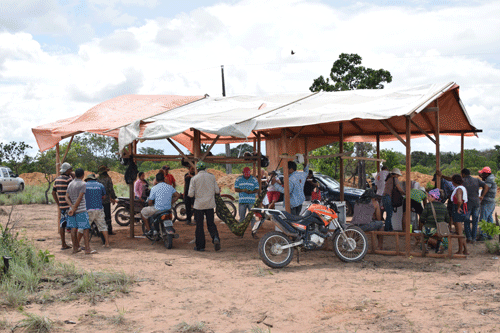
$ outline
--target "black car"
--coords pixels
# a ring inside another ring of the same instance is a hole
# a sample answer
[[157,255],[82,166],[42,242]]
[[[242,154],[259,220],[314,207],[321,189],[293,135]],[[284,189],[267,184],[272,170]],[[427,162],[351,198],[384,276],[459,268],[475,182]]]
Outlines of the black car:
[[[335,201],[340,201],[340,183],[336,180],[329,176],[319,173],[314,172],[313,175],[319,184],[322,198],[330,198]],[[358,189],[350,187],[344,187],[344,200],[346,203],[346,216],[353,216],[353,208],[355,203],[364,192],[364,189]],[[283,174],[278,174],[279,178],[283,185]],[[283,201],[284,199],[283,193],[282,195],[281,193],[279,201]]]
[[[314,172],[313,174],[320,186],[322,198],[330,197],[335,201],[340,201],[340,183],[336,180],[329,176],[319,173]],[[353,208],[355,203],[364,192],[366,190],[349,187],[344,187],[344,200],[346,203],[346,212],[347,216],[353,216]]]

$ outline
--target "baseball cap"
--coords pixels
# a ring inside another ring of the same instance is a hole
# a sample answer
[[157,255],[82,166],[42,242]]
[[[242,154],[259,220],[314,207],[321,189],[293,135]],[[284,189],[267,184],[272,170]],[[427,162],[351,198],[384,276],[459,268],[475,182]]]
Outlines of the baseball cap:
[[199,161],[198,163],[197,161],[196,167],[198,170],[202,170],[206,169],[206,165],[203,161]]
[[251,175],[251,169],[249,167],[245,167],[243,170],[243,175],[247,177]]
[[481,173],[487,173],[491,174],[492,172],[490,167],[486,166],[480,171],[478,172]]
[[72,166],[68,163],[66,162],[62,164],[60,169],[60,173],[64,173],[68,171],[70,169],[72,169]]

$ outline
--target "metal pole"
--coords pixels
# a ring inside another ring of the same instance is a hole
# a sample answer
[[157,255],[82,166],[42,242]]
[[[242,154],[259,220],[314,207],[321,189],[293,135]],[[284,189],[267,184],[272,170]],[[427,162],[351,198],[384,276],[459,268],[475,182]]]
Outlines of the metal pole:
[[[226,96],[225,89],[224,67],[223,65],[222,65],[221,64],[221,69],[222,87],[222,96],[224,97]],[[226,142],[225,147],[226,157],[230,157],[231,156],[230,151],[230,144]],[[226,164],[226,174],[232,174],[232,165],[230,164]]]
[[221,65],[221,69],[222,83],[222,96],[225,97],[226,95],[225,90],[225,86],[224,69],[224,65]]

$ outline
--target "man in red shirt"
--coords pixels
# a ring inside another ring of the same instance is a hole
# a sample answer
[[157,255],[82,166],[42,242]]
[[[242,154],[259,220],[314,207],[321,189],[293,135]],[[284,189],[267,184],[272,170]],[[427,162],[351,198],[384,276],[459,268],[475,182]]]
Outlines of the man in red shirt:
[[173,176],[174,175],[169,174],[170,167],[167,165],[166,165],[162,167],[162,169],[165,175],[165,182],[175,188],[176,188],[176,184],[175,179]]

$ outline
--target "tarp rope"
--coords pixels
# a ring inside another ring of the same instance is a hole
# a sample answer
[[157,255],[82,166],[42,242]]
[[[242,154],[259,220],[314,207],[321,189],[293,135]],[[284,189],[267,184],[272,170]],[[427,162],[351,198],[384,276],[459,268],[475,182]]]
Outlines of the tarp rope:
[[[243,237],[244,234],[254,215],[254,211],[250,211],[242,222],[239,222],[231,213],[225,204],[222,198],[219,194],[215,195],[216,204],[217,216],[227,225],[231,232],[238,236]],[[267,190],[263,190],[257,198],[253,207],[254,208],[258,208],[262,202],[266,195]]]

